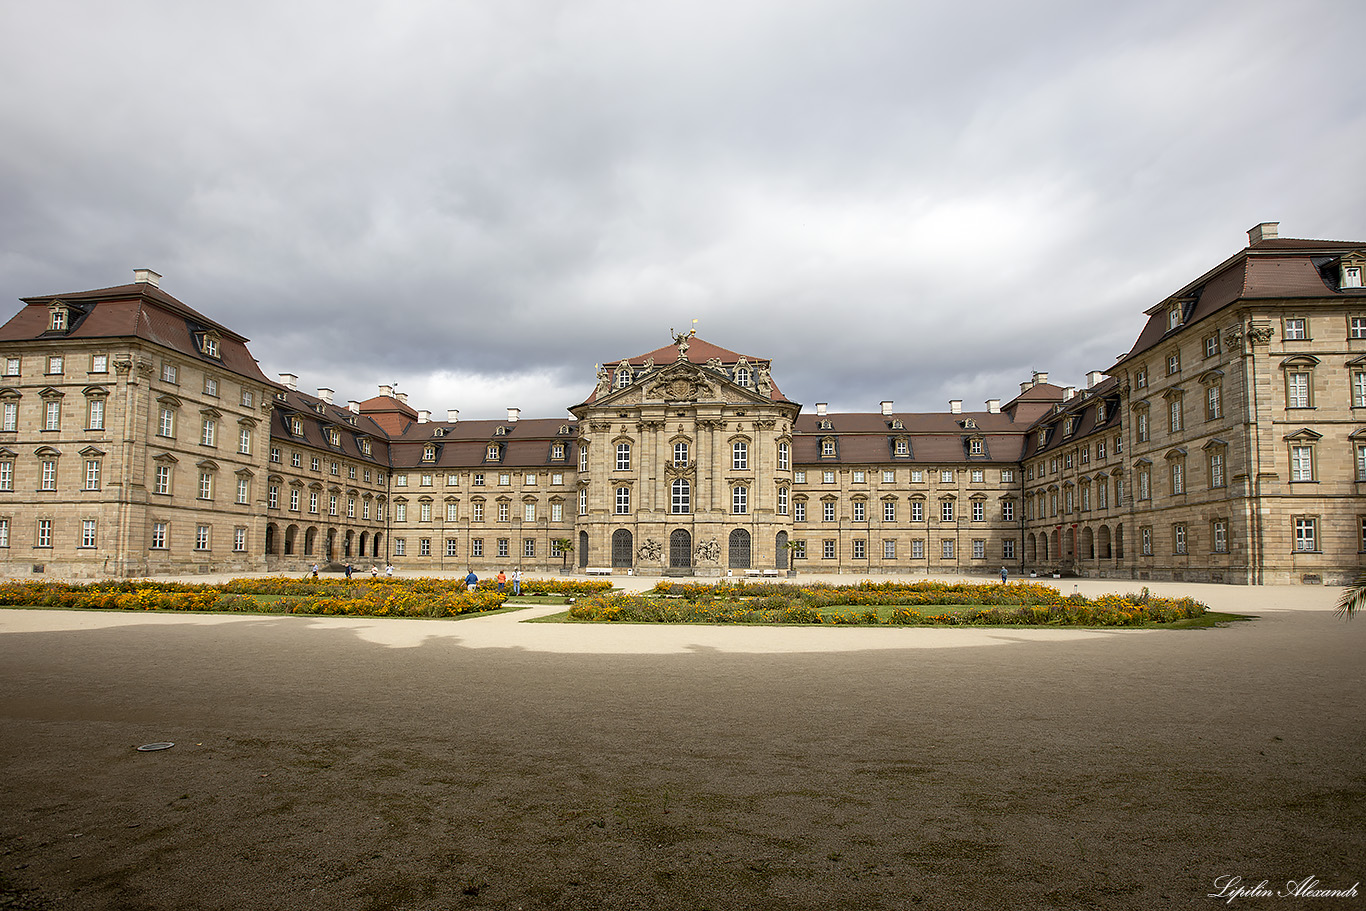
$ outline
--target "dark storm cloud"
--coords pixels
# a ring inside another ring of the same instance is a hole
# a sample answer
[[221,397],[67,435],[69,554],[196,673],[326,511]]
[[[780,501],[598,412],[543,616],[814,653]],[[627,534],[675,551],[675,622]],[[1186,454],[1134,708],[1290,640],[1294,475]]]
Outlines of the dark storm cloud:
[[1247,226],[1272,219],[1293,236],[1362,237],[1358,152],[1366,135],[1351,35],[1335,3],[911,4],[900,2],[513,3],[15,4],[1,9],[0,110],[9,140],[0,147],[0,281],[11,297],[122,284],[139,265],[163,271],[165,289],[249,336],[266,373],[290,372],[345,399],[370,397],[376,383],[398,382],[417,407],[481,417],[517,405],[527,414],[559,414],[591,389],[594,364],[654,350],[697,318],[699,334],[724,347],[775,360],[775,378],[789,397],[838,409],[940,409],[948,399],[1009,398],[1034,368],[1073,384],[1129,348],[1147,307],[1240,247]]

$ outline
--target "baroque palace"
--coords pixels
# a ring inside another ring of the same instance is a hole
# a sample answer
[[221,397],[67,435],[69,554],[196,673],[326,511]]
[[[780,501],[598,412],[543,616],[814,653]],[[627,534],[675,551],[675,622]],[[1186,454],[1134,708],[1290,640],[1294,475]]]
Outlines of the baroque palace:
[[239,334],[166,294],[151,270],[137,270],[131,285],[31,298],[0,330],[0,569],[12,576],[48,573],[79,577],[303,569],[314,563],[392,564],[405,571],[587,570],[707,576],[799,572],[944,574],[1069,573],[1092,577],[1218,581],[1243,584],[1345,582],[1366,565],[1366,242],[1283,239],[1268,222],[1251,229],[1247,247],[1147,309],[1149,320],[1128,354],[1075,390],[1036,372],[1013,399],[968,412],[955,400],[945,413],[898,413],[890,400],[870,414],[805,410],[778,390],[771,362],[683,334],[663,348],[598,368],[595,386],[568,419],[522,418],[516,408],[499,420],[434,419],[385,386],[369,401],[338,404],[327,387],[306,395],[291,374],[267,379]]

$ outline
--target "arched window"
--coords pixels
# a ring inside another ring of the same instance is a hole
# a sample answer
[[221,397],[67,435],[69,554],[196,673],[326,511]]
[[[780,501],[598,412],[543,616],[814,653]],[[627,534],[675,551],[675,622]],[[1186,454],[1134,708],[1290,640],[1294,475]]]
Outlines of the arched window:
[[618,389],[624,388],[630,384],[631,380],[631,374],[629,370],[625,369],[619,369],[615,372],[614,383],[614,387]]

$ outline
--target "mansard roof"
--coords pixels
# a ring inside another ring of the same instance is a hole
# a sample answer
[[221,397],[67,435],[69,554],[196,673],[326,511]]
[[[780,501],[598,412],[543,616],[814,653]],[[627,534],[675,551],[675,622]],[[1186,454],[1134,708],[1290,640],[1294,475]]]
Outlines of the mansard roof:
[[[794,424],[793,454],[795,463],[809,467],[824,464],[893,464],[1014,462],[1019,460],[1024,426],[1015,424],[1007,414],[990,412],[940,413],[856,413],[802,414]],[[970,456],[964,441],[977,437],[984,442],[984,455]],[[894,441],[898,438],[909,439],[909,456],[895,456]],[[822,455],[822,441],[833,437],[837,443],[834,456]]]
[[[766,358],[742,354],[726,349],[695,336],[688,336],[687,341],[688,346],[685,354],[681,355],[677,344],[671,344],[647,353],[623,359],[632,368],[652,367],[656,372],[681,361],[705,369],[718,362],[729,369],[744,360],[752,370],[760,366],[771,367],[771,362]],[[781,392],[770,375],[770,400],[777,402],[791,402]],[[585,405],[594,403],[599,395],[596,387],[581,404]],[[623,360],[604,362],[604,367],[609,371],[615,370]]]
[[[136,283],[88,291],[34,296],[20,299],[27,305],[0,328],[0,341],[61,339],[138,338],[176,351],[186,356],[254,380],[269,383],[246,347],[246,338],[198,312],[149,282]],[[69,329],[58,334],[49,332],[49,306],[58,302],[67,304],[78,312]],[[219,357],[211,357],[201,351],[196,336],[206,332],[216,333],[219,339]]]
[[[1130,351],[1118,360],[1123,363],[1147,351],[1198,322],[1240,301],[1249,300],[1280,300],[1339,299],[1350,296],[1359,300],[1360,291],[1346,291],[1339,289],[1334,265],[1346,254],[1366,252],[1366,241],[1327,241],[1273,237],[1251,245],[1148,309],[1149,319]],[[1168,327],[1167,312],[1178,303],[1184,308],[1180,324],[1174,329]]]

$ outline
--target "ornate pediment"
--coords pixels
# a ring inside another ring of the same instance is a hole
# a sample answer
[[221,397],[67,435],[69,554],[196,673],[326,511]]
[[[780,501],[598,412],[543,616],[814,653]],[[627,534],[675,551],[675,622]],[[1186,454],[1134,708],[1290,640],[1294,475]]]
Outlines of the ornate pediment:
[[669,402],[693,402],[703,399],[715,399],[718,392],[717,388],[703,379],[695,369],[667,369],[646,390],[645,395],[647,399],[654,399]]

